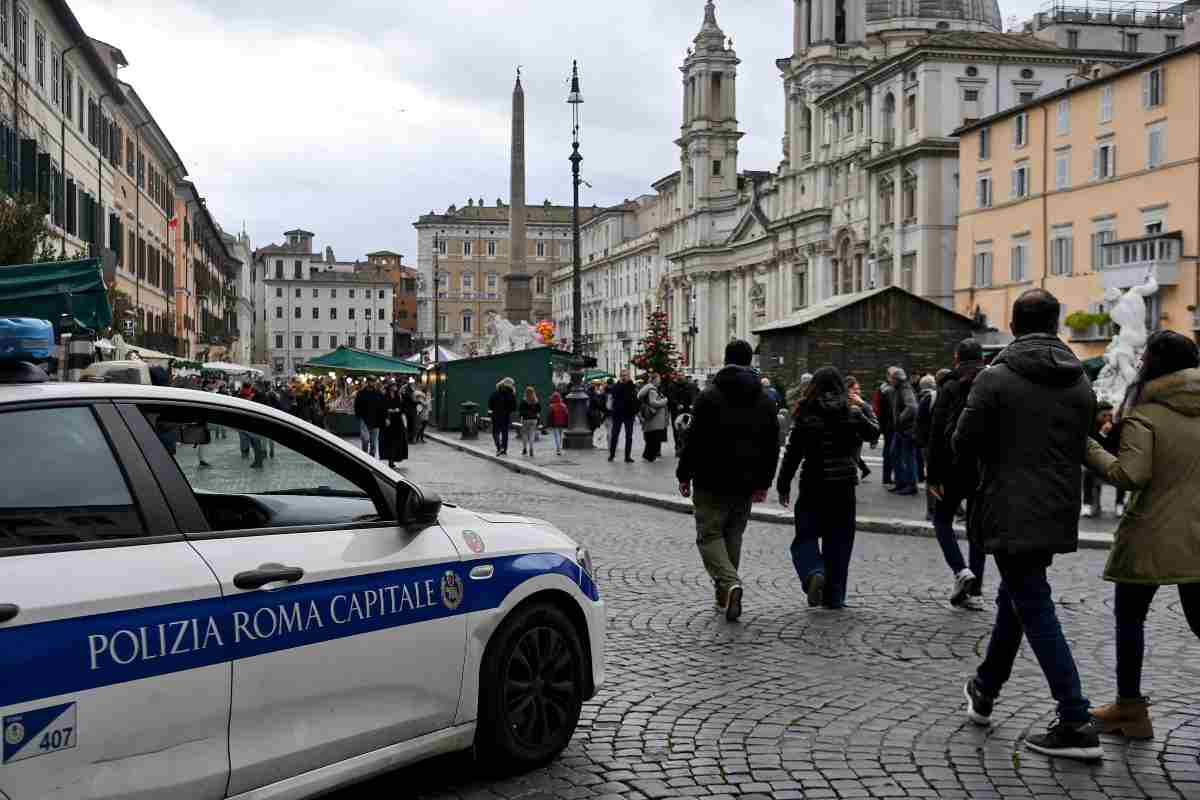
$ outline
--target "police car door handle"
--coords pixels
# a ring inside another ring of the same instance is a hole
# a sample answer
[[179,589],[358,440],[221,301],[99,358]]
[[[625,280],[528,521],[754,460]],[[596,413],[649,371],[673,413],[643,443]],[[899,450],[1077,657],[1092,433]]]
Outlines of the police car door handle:
[[299,567],[291,567],[278,564],[264,564],[256,569],[237,573],[234,577],[233,582],[236,587],[243,590],[259,589],[269,584],[278,582],[293,583],[302,579],[305,571]]
[[6,603],[0,603],[0,623],[7,622],[18,616],[20,609],[18,605]]
[[470,570],[469,577],[474,580],[483,580],[490,579],[494,573],[494,567],[489,564],[476,566]]

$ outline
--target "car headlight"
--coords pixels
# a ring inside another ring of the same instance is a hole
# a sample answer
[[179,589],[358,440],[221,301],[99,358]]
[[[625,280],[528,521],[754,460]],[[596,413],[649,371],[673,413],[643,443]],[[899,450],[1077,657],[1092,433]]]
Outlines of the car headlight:
[[581,546],[577,547],[576,556],[577,562],[585,574],[594,579],[595,575],[592,558],[588,549]]

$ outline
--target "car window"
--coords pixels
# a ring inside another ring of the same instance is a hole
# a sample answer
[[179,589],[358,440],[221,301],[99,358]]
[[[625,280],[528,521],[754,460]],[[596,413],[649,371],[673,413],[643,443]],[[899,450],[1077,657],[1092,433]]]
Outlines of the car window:
[[90,407],[73,407],[0,412],[0,438],[7,456],[0,460],[0,549],[26,546],[115,540],[146,535],[146,528],[133,500],[124,475]]
[[[317,439],[303,440],[303,434],[225,413],[209,413],[191,407],[142,407],[143,414],[175,462],[194,495],[212,531],[223,531],[296,526],[339,525],[382,520],[377,502],[379,492],[372,472],[346,463],[346,457]],[[303,441],[303,451],[292,445]],[[206,439],[207,443],[188,443]]]

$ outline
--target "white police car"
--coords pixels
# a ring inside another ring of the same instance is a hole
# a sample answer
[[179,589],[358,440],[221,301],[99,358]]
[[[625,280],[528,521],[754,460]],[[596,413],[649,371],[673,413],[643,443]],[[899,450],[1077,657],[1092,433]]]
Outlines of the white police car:
[[474,747],[481,757],[506,769],[523,769],[555,757],[570,740],[582,706],[603,679],[604,613],[586,552],[545,521],[472,512],[441,502],[340,439],[267,406],[202,392],[116,384],[0,384],[0,714],[3,735],[0,792],[2,800],[37,798],[298,798],[316,794],[436,753]]

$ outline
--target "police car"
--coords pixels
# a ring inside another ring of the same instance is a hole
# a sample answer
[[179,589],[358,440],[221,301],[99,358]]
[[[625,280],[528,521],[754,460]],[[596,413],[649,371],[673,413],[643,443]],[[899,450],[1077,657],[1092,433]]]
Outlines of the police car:
[[335,436],[262,404],[197,391],[103,383],[16,383],[0,379],[0,731],[3,735],[0,792],[2,800],[37,798],[295,798],[311,796],[427,756],[474,747],[480,758],[507,771],[528,768],[556,757],[572,736],[582,705],[604,678],[604,613],[587,552],[545,521],[470,511],[440,500]]

